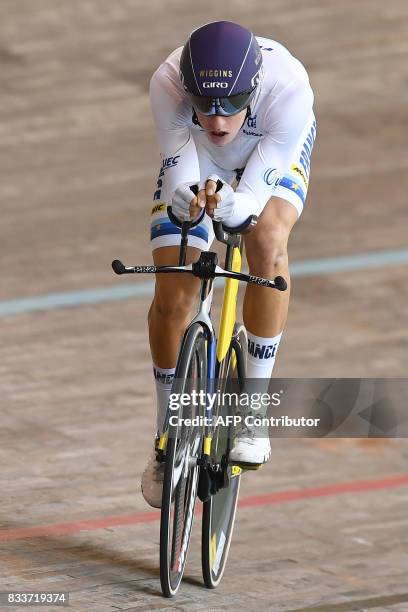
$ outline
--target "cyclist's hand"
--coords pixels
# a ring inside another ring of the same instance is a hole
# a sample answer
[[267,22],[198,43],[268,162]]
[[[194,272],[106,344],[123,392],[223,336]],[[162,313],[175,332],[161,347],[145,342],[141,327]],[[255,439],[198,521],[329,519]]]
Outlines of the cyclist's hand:
[[215,175],[211,175],[207,180],[198,184],[197,204],[192,206],[190,204],[190,212],[196,216],[205,208],[208,215],[213,218],[213,210],[221,200],[221,196],[216,192],[217,186],[217,178]]
[[196,186],[192,185],[185,183],[187,184],[180,184],[176,189],[173,195],[171,203],[172,209],[173,212],[180,221],[185,221],[193,219],[201,212],[202,208],[198,204],[198,200],[191,188]]
[[205,208],[208,215],[213,219],[213,214],[214,210],[217,206],[221,199],[221,196],[216,192],[217,186],[217,179],[213,180],[215,175],[211,175],[205,182],[200,183],[199,187],[198,198],[198,204],[201,208]]
[[[208,215],[218,221],[224,221],[231,217],[233,213],[235,202],[234,195],[234,191],[229,184],[221,181],[217,175],[210,175],[205,184],[206,210]],[[221,183],[221,188],[217,190],[217,182]],[[198,195],[200,198],[201,190]]]

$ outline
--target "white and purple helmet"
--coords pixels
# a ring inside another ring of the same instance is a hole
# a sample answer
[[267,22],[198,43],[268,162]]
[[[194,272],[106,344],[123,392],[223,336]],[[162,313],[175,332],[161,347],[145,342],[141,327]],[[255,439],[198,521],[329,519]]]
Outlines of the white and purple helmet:
[[260,77],[262,65],[262,54],[256,38],[250,31],[235,23],[226,21],[217,21],[205,25],[192,32],[183,49],[180,60],[180,77],[184,88],[189,95],[194,108],[205,115],[212,115],[217,114],[227,116],[233,115],[248,107],[255,94]]

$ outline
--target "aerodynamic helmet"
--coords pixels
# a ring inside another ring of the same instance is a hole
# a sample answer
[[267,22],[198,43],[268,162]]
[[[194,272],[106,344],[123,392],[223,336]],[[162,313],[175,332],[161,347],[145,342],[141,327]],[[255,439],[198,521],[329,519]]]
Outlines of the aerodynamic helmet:
[[205,25],[193,31],[189,37],[182,51],[180,62],[180,76],[184,89],[188,94],[195,109],[206,115],[221,115],[228,116],[236,114],[248,106],[254,97],[260,78],[262,66],[262,54],[255,36],[247,29],[235,23],[226,21],[217,21]]

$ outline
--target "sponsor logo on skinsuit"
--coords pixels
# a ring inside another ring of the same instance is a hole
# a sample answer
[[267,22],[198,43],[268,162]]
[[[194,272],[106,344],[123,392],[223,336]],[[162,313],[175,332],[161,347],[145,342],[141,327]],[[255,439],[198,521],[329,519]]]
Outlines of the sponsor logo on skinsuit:
[[280,174],[276,168],[268,168],[264,173],[263,178],[264,182],[268,185],[273,185],[273,183],[276,187],[280,182],[281,178]]
[[161,188],[163,184],[163,180],[159,177],[163,175],[162,174],[161,172],[157,181],[157,189],[154,194],[153,199],[154,200],[159,200],[161,197]]
[[177,165],[179,161],[180,156],[178,155],[167,158],[163,159],[157,182],[157,188],[153,196],[153,200],[158,200],[161,196],[161,188],[163,184],[162,178],[164,175],[166,169],[171,168]]
[[153,207],[151,211],[151,215],[152,215],[159,212],[164,212],[166,209],[166,204],[164,203],[159,203]]
[[307,178],[309,178],[310,171],[311,155],[316,136],[316,130],[317,128],[315,120],[312,125],[311,129],[304,143],[299,161],[299,163],[303,168]]
[[295,164],[292,164],[291,169],[294,173],[295,172],[301,176],[306,187],[308,186],[308,181],[305,175],[305,174],[299,166]]
[[162,164],[162,169],[164,169],[164,170],[170,167],[177,165],[180,157],[180,155],[178,155],[176,156],[163,159]]
[[258,137],[262,137],[264,135],[261,133],[259,133],[244,129],[243,128],[243,132],[245,135]]
[[276,352],[277,344],[267,345],[261,345],[250,340],[248,340],[248,350],[249,354],[256,358],[262,359],[266,359],[273,358]]

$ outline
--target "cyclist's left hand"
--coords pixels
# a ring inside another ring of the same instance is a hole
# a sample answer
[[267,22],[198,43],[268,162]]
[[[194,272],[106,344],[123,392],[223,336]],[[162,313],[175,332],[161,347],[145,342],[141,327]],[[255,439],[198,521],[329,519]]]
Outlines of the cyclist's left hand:
[[[234,191],[228,183],[222,182],[218,176],[213,174],[208,177],[205,183],[201,184],[197,198],[199,207],[205,208],[208,215],[218,221],[223,221],[227,219],[232,215],[234,207]],[[218,180],[222,186],[217,192],[217,184]]]

